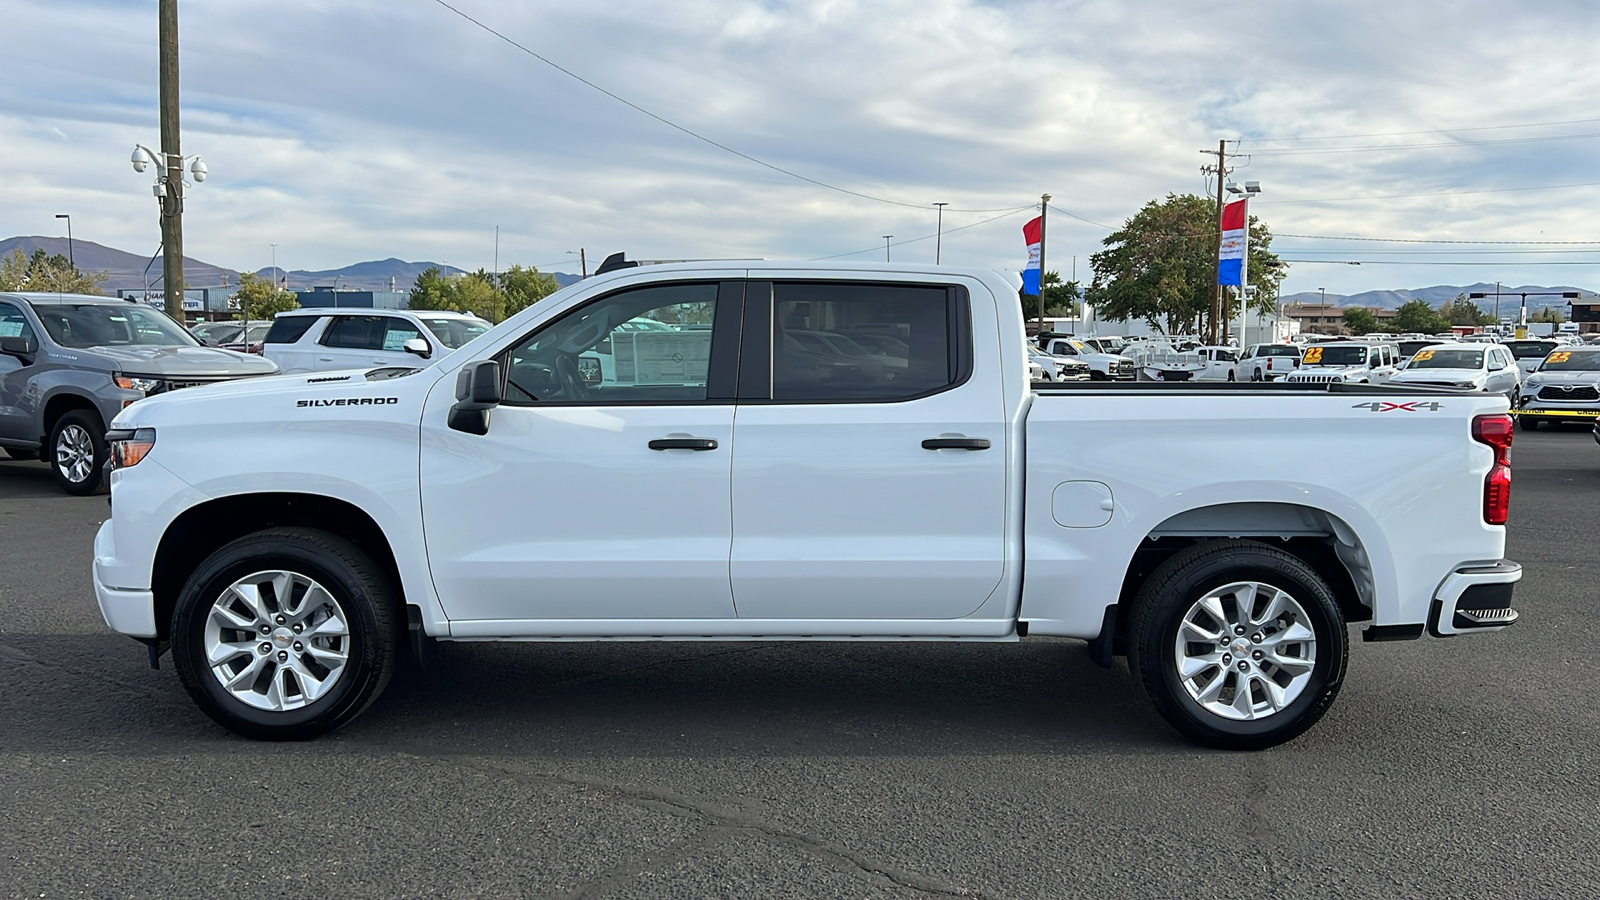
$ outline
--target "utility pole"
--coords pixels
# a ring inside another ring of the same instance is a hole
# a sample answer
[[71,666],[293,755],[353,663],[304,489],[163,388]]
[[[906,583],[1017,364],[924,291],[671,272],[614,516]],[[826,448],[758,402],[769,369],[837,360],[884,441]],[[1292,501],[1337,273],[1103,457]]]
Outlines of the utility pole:
[[[1217,181],[1216,188],[1216,218],[1217,232],[1214,251],[1214,272],[1220,268],[1222,241],[1222,219],[1224,203],[1224,189],[1227,175],[1230,171],[1226,165],[1228,155],[1225,148],[1226,140],[1219,140],[1217,151],[1203,150],[1199,152],[1210,154],[1214,152],[1217,158],[1216,166],[1202,166],[1202,172],[1208,174],[1215,173]],[[1215,288],[1205,335],[1206,343],[1213,345],[1219,343],[1218,325],[1224,308],[1224,287],[1218,283]]]
[[943,209],[949,202],[936,202],[932,204],[938,208],[938,216],[936,230],[936,265],[940,263],[941,259],[942,241],[942,215]]
[[1041,197],[1040,242],[1039,275],[1040,279],[1038,305],[1039,315],[1039,334],[1044,333],[1044,323],[1045,305],[1044,301],[1045,289],[1044,280],[1046,270],[1045,266],[1046,232],[1048,203],[1052,196],[1045,192]]
[[[188,318],[184,307],[182,223],[183,159],[180,146],[179,109],[179,71],[177,13],[177,0],[159,0],[158,17],[160,136],[163,159],[157,162],[166,170],[165,189],[161,201],[161,226],[163,253],[163,285],[167,311],[182,325]],[[171,301],[176,296],[176,307]]]

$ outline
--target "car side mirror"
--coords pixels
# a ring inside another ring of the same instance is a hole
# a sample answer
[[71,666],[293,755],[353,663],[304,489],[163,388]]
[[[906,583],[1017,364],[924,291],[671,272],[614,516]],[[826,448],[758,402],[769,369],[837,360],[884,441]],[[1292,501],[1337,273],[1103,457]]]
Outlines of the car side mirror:
[[406,340],[402,345],[402,349],[406,352],[416,355],[423,359],[430,359],[432,355],[431,347],[425,339],[419,337]]
[[32,364],[36,349],[29,338],[21,336],[0,337],[0,354],[11,356],[15,357],[25,364]]
[[488,431],[491,411],[502,402],[500,367],[496,360],[482,360],[466,364],[458,374],[456,386],[456,402],[450,410],[447,424],[451,429],[484,436]]

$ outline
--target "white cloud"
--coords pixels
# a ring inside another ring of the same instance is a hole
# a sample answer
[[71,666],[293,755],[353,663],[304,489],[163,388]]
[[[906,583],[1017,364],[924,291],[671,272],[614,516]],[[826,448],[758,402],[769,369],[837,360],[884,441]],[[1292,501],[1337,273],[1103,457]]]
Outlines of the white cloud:
[[[1598,139],[1308,155],[1266,152],[1320,146],[1377,146],[1600,132],[1600,124],[1275,144],[1262,138],[1366,134],[1589,118],[1600,72],[1581,63],[1600,30],[1600,15],[1584,2],[1515,7],[1485,2],[1237,3],[1226,12],[1179,1],[978,3],[973,0],[577,2],[520,5],[451,1],[531,49],[683,127],[807,177],[919,207],[882,205],[809,185],[712,148],[570,79],[431,2],[190,0],[181,7],[184,151],[205,155],[213,177],[190,193],[185,222],[190,255],[237,269],[264,266],[275,241],[281,265],[315,270],[388,255],[487,267],[501,226],[501,262],[556,263],[581,245],[593,259],[620,248],[637,257],[825,256],[932,233],[936,199],[956,210],[1022,206],[1048,190],[1059,208],[1115,225],[1152,197],[1202,189],[1200,150],[1239,136],[1252,156],[1240,174],[1267,186],[1256,211],[1279,233],[1510,240],[1600,240],[1589,213],[1600,187],[1307,204],[1286,201],[1600,181],[1593,165]],[[157,143],[155,15],[149,4],[23,1],[8,9],[9,71],[0,86],[0,233],[49,233],[55,212],[72,212],[76,235],[142,253],[159,239],[148,180],[126,166],[133,142]],[[1533,267],[1510,262],[1492,267],[1295,265],[1286,289],[1355,290],[1481,280],[1597,284],[1590,267]],[[1020,215],[945,235],[944,261],[1015,268],[1021,261]],[[1051,217],[1050,264],[1085,272],[1102,230],[1064,216]],[[932,240],[895,248],[904,257],[932,258]],[[1328,243],[1280,237],[1279,249],[1327,249]],[[994,215],[946,212],[947,229]],[[1355,244],[1350,257],[1408,260]]]

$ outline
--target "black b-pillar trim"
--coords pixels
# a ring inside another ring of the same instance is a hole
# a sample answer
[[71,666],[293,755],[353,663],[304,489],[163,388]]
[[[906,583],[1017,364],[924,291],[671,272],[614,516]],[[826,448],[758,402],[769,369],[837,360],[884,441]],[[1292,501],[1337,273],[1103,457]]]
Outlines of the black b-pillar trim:
[[749,281],[745,285],[742,337],[740,344],[739,375],[737,398],[741,400],[768,400],[772,399],[773,333],[773,283],[769,281]]
[[716,310],[714,315],[706,395],[708,400],[735,400],[738,381],[745,283],[741,281],[724,281],[718,284]]

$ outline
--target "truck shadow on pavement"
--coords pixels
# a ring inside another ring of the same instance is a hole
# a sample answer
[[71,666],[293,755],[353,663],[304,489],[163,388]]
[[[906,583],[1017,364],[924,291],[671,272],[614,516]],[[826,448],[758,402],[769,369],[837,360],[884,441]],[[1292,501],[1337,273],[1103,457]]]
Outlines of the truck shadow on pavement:
[[[430,667],[398,677],[379,701],[352,725],[316,743],[426,748],[447,753],[667,756],[832,755],[1103,752],[1108,746],[1134,752],[1193,751],[1153,713],[1124,664],[1107,671],[1089,662],[1081,642],[1038,638],[1018,644],[836,643],[674,643],[446,644]],[[193,706],[166,658],[160,671],[149,670],[143,648],[116,635],[34,635],[0,634],[0,663],[11,670],[10,689],[0,693],[0,752],[94,751],[167,754],[188,747],[240,740],[215,725]]]

